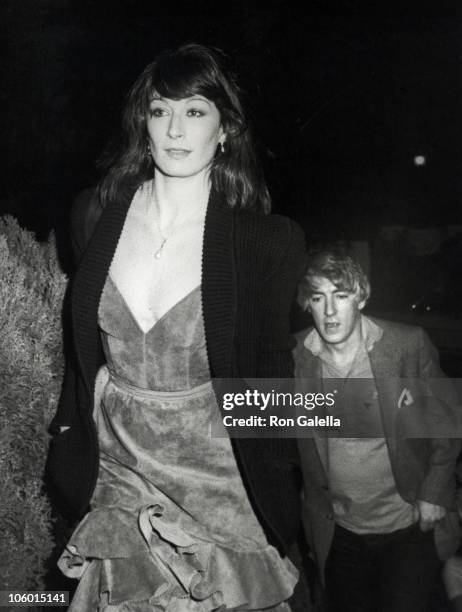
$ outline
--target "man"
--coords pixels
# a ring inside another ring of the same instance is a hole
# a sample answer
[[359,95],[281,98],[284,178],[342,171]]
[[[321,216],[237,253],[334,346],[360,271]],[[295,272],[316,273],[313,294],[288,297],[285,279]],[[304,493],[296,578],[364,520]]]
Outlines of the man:
[[330,610],[342,612],[414,612],[425,612],[440,566],[435,544],[442,559],[448,556],[457,548],[458,525],[454,507],[454,466],[459,450],[458,440],[432,436],[432,424],[436,431],[455,432],[458,427],[454,391],[439,368],[436,351],[422,329],[369,318],[361,314],[370,293],[369,281],[359,265],[349,257],[334,251],[323,251],[313,255],[299,290],[299,302],[312,313],[315,328],[299,333],[295,356],[298,385],[308,391],[318,385],[337,394],[341,406],[334,408],[348,425],[348,431],[335,437],[317,434],[313,439],[300,439],[300,450],[305,483],[303,516],[308,543],[316,559],[326,591]]

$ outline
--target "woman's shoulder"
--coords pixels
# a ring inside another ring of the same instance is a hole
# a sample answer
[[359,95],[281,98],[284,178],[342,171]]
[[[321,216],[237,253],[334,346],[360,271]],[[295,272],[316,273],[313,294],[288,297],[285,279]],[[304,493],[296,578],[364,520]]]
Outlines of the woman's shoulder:
[[95,187],[85,189],[79,193],[72,204],[71,215],[71,237],[74,257],[78,262],[86,247],[104,208],[101,203],[97,189]]
[[243,235],[254,239],[258,237],[259,242],[262,246],[266,246],[272,250],[286,249],[289,244],[304,245],[304,232],[298,223],[288,217],[277,214],[271,214],[265,215],[250,211],[241,211],[236,215],[237,229]]
[[251,261],[258,260],[258,267],[262,268],[262,272],[265,277],[277,270],[282,268],[287,269],[291,268],[297,271],[303,269],[306,255],[305,236],[303,231],[299,224],[290,218],[277,214],[263,215],[245,211],[236,215],[236,222],[237,237],[241,253],[245,254],[244,259]]

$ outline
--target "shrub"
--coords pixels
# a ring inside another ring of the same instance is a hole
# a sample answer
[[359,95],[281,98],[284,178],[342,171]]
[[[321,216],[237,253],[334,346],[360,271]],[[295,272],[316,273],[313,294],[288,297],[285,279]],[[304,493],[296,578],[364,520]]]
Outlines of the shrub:
[[0,512],[0,590],[35,590],[45,588],[46,563],[54,546],[52,531],[51,508],[43,487],[43,476],[48,444],[47,427],[55,410],[59,394],[63,370],[61,309],[67,279],[60,268],[53,235],[47,243],[38,243],[30,232],[20,228],[13,216],[0,217]]

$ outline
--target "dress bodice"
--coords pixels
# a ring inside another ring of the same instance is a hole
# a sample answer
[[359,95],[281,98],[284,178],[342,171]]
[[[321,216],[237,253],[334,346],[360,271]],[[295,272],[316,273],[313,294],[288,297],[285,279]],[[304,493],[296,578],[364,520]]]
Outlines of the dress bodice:
[[163,391],[174,391],[192,388],[210,380],[202,312],[200,285],[167,311],[146,334],[140,328],[122,295],[113,280],[108,276],[101,299],[98,313],[104,351],[108,367],[115,375],[140,388]]

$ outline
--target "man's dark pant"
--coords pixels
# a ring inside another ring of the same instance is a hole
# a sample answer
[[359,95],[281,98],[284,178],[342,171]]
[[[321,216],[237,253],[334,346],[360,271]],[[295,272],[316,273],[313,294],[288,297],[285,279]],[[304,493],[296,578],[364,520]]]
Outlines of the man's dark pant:
[[326,568],[326,591],[330,612],[426,612],[431,594],[434,588],[441,565],[436,552],[433,532],[421,532],[418,523],[407,528],[387,534],[359,535],[336,525],[334,537]]

